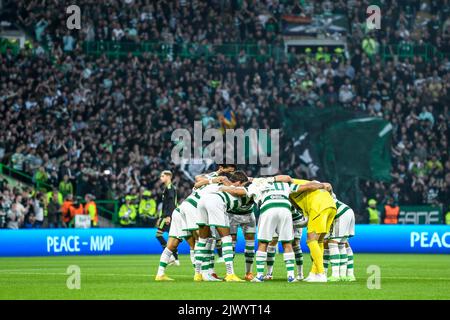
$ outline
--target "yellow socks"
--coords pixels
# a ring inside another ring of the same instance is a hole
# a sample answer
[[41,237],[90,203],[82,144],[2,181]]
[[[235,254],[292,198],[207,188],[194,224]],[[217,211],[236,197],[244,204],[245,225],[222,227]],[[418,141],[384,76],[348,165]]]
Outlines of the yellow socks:
[[318,244],[322,253],[322,257],[324,253],[324,243],[322,242],[318,242]]
[[323,259],[323,242],[322,245],[322,250],[317,240],[312,240],[307,242],[308,248],[309,246],[311,256],[313,260],[313,265],[311,269],[312,274],[313,273],[320,274],[324,272]]

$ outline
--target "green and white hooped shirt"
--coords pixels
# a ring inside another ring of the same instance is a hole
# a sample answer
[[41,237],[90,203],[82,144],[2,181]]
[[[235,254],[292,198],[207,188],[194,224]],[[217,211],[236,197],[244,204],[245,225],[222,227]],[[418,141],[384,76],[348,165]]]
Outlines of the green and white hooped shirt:
[[289,199],[289,194],[297,191],[300,186],[296,184],[292,184],[283,182],[268,182],[262,185],[257,185],[251,184],[248,189],[248,196],[253,197],[255,201],[259,205],[260,209],[260,214],[262,214],[269,209],[274,208],[280,208],[280,207],[292,210],[292,205]]
[[336,203],[337,212],[335,218],[335,220],[339,218],[345,213],[352,208],[349,207],[349,206],[342,202],[336,199],[335,201]]
[[[215,192],[222,200],[225,204],[227,213],[238,215],[242,215],[251,214],[254,208],[254,202],[252,198],[247,196],[239,197],[234,196],[226,192]],[[239,187],[241,188],[247,191],[246,187]]]
[[[208,185],[203,185],[202,187],[195,189],[192,192],[184,201],[185,201],[190,204],[196,208],[197,208],[198,202],[199,201],[202,194],[205,194],[209,192],[214,192],[217,188],[218,190],[218,184],[206,184]],[[208,179],[217,177],[220,175],[216,172],[212,172],[208,174],[203,175]]]

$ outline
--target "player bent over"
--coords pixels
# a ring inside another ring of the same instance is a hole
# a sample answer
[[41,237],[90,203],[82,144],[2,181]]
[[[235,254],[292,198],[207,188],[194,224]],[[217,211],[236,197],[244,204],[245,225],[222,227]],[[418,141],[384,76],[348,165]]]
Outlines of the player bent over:
[[[194,250],[195,246],[196,231],[198,228],[197,222],[198,218],[197,210],[198,202],[201,197],[202,192],[207,192],[206,184],[213,182],[217,184],[224,181],[225,177],[216,177],[207,182],[201,182],[197,184],[197,188],[194,187],[193,191],[173,212],[172,221],[169,233],[169,240],[167,246],[161,256],[157,275],[155,280],[160,281],[169,281],[173,280],[165,275],[165,270],[173,254],[181,242],[183,238],[186,238],[191,250],[190,251],[191,263],[195,266]],[[204,262],[204,267],[206,264],[209,269],[209,260]]]
[[[244,281],[235,275],[234,271],[232,238],[230,234],[230,225],[229,216],[226,212],[241,206],[243,200],[233,196],[224,192],[212,192],[202,196],[198,204],[199,222],[199,239],[195,246],[195,255],[196,273],[194,277],[194,281],[204,281],[207,276],[205,270],[201,270],[201,262],[205,258],[201,251],[205,251],[211,227],[215,227],[221,238],[222,246],[222,251],[227,273],[224,280],[228,282],[239,282]],[[249,180],[243,172],[239,174],[235,173],[229,177],[231,184],[235,186],[241,186]]]
[[250,281],[254,278],[253,271],[252,273],[255,251],[254,253],[256,226],[256,220],[254,212],[254,200],[244,196],[241,207],[227,212],[230,217],[230,232],[233,242],[233,249],[234,253],[237,241],[237,232],[240,225],[243,232],[245,241],[244,255],[245,259],[245,280]]
[[324,186],[319,183],[312,183],[308,186],[301,186],[285,182],[278,182],[279,177],[283,177],[284,181],[289,181],[290,177],[286,176],[278,176],[276,177],[254,179],[247,190],[229,190],[229,192],[237,196],[245,196],[252,197],[256,203],[260,205],[260,216],[258,224],[258,238],[259,242],[256,254],[257,274],[253,282],[264,282],[264,268],[267,257],[267,250],[268,244],[273,238],[276,232],[278,232],[278,237],[282,244],[284,251],[284,256],[287,272],[287,282],[296,282],[294,271],[294,265],[295,257],[292,246],[292,242],[294,237],[291,208],[291,204],[289,200],[289,194],[298,191],[315,190]]
[[[225,176],[217,176],[216,172],[207,175],[207,179],[198,179],[195,185],[193,194],[185,200],[186,204],[183,208],[184,203],[179,207],[183,207],[182,213],[183,211],[185,213],[186,221],[185,231],[199,230],[200,217],[199,210],[202,197],[210,193],[217,192],[222,184],[228,184],[230,183]],[[195,273],[195,275],[200,274],[202,275],[201,281],[222,281],[222,279],[217,276],[214,270],[214,250],[216,243],[216,238],[217,230],[213,227],[209,233],[205,243],[196,242],[193,250],[191,251]],[[200,281],[199,276],[193,276],[198,278],[196,281]]]
[[[324,271],[323,261],[324,251],[324,245],[323,243],[325,235],[329,232],[336,213],[336,205],[334,200],[331,195],[332,190],[331,185],[327,183],[323,183],[324,189],[307,192],[297,192],[290,195],[290,200],[295,207],[302,211],[305,216],[308,217],[307,230],[307,242],[313,262],[311,270],[308,276],[304,281],[309,282],[327,282],[327,277]],[[292,179],[293,183],[301,185],[308,185],[312,181],[296,179]]]
[[342,281],[356,281],[353,270],[353,252],[347,239],[354,236],[355,222],[355,216],[353,211],[349,206],[335,198],[337,210],[337,213],[332,225],[330,233],[326,235],[324,243],[325,247],[324,254],[324,263],[325,273],[327,273],[328,265],[331,265],[332,274],[327,280],[331,282]]
[[183,223],[180,210],[181,209],[177,208],[173,212],[170,226],[168,242],[161,255],[158,269],[157,274],[155,278],[156,281],[171,281],[175,280],[166,275],[165,271],[173,254],[177,249],[183,239],[185,237],[192,249],[194,246],[194,240],[192,236],[191,232],[183,231]]
[[[308,220],[297,210],[292,208],[292,214],[294,230],[294,240],[292,244],[295,257],[295,261],[297,268],[297,274],[296,278],[299,282],[304,279],[303,270],[303,254],[301,246],[302,228],[306,226]],[[276,252],[278,241],[278,236],[277,234],[269,244],[267,250],[267,272],[264,278],[266,280],[273,280],[273,269],[275,261]]]

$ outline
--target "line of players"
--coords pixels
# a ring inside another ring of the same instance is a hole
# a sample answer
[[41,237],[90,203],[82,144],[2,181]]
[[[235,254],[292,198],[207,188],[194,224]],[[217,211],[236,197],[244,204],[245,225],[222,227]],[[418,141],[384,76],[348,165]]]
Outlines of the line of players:
[[[355,281],[353,270],[353,253],[347,239],[354,235],[354,214],[352,209],[336,199],[330,184],[292,178],[285,175],[262,178],[248,178],[243,171],[236,171],[235,165],[220,165],[218,171],[198,176],[192,192],[173,212],[167,245],[161,256],[155,281],[173,281],[165,272],[173,253],[184,238],[189,243],[191,260],[195,270],[194,281],[217,281],[238,282],[244,281],[261,282],[272,279],[277,242],[281,242],[284,251],[283,256],[286,266],[288,283],[302,280],[309,282],[346,281]],[[237,230],[241,226],[245,239],[245,280],[240,279],[234,272],[234,258]],[[302,229],[305,225],[307,229],[307,244],[310,250],[312,262],[311,270],[307,278],[303,279],[303,256],[300,244]],[[226,276],[222,279],[218,277],[214,269],[214,248],[219,239],[222,243],[222,253],[226,268]],[[254,211],[254,206],[258,206],[260,214],[258,224],[258,246],[255,259],[255,244],[256,222]],[[328,265],[332,267],[331,277],[327,277]],[[252,273],[254,260],[256,260],[256,275]],[[295,277],[295,265],[298,269]]]

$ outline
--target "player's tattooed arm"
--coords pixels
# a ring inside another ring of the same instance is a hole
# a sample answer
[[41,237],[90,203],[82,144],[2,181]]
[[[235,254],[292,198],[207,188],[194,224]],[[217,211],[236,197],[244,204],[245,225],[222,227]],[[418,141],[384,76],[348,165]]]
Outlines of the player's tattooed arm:
[[219,190],[219,191],[226,192],[234,196],[241,197],[242,197],[247,195],[247,191],[243,188],[234,187],[230,186],[225,186],[227,187],[221,187]]
[[298,189],[294,192],[299,192],[312,191],[320,189],[326,189],[325,186],[325,184],[318,182],[311,182],[299,186]]

